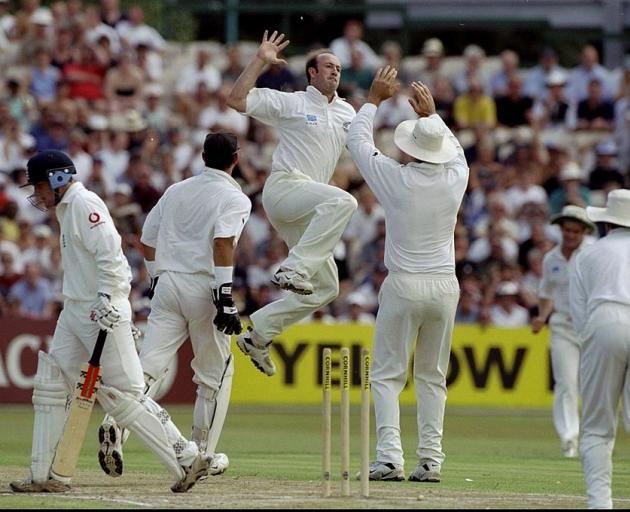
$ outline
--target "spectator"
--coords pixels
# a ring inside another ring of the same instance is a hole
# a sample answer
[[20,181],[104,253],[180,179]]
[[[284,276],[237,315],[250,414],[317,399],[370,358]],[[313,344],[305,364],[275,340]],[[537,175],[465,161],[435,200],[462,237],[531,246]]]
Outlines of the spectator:
[[514,50],[507,49],[500,52],[501,69],[492,76],[490,80],[490,85],[491,95],[495,97],[510,96],[509,83],[513,77],[518,76],[519,60],[519,56]]
[[100,39],[104,36],[109,42],[110,48],[114,55],[118,55],[121,50],[121,45],[120,38],[117,31],[111,26],[103,22],[98,7],[95,5],[86,6],[83,24],[85,36],[85,42],[93,46],[95,46]]
[[582,185],[583,177],[583,172],[577,163],[570,161],[562,168],[559,177],[561,187],[555,190],[551,195],[549,199],[550,209],[550,214],[555,215],[561,213],[563,207],[570,204],[583,207],[590,205],[590,192],[587,186]]
[[338,322],[343,322],[370,325],[374,325],[375,321],[375,316],[366,310],[368,303],[365,297],[359,291],[354,291],[347,296],[345,301],[347,305],[347,312],[338,317]]
[[343,69],[351,65],[351,51],[354,47],[364,56],[364,64],[368,69],[375,70],[381,63],[379,58],[374,51],[366,42],[362,40],[363,34],[363,23],[357,19],[347,20],[344,26],[343,36],[335,39],[330,43],[330,48],[333,54],[338,58]]
[[484,94],[490,96],[491,91],[489,83],[489,79],[483,67],[485,56],[485,52],[479,45],[471,44],[464,49],[463,54],[465,62],[465,68],[453,78],[453,84],[456,91],[460,95],[470,90],[470,85],[472,80],[478,81]]
[[407,70],[405,64],[402,59],[402,49],[399,43],[393,40],[386,40],[381,47],[381,55],[384,61],[383,65],[388,65],[398,70],[397,79],[402,84],[408,84],[413,80],[411,75]]
[[570,102],[579,102],[585,99],[589,96],[588,88],[593,80],[598,81],[601,86],[601,97],[605,100],[611,100],[614,96],[616,92],[611,87],[609,72],[604,67],[599,64],[599,54],[593,45],[585,45],[582,50],[581,59],[581,63],[570,71],[568,78],[566,95]]
[[534,104],[532,112],[532,117],[538,130],[547,128],[554,129],[560,129],[565,128],[567,119],[567,113],[569,109],[569,105],[565,98],[564,91],[564,86],[566,83],[566,76],[563,72],[558,70],[553,72],[548,75],[545,82],[547,93],[545,97],[537,100]]
[[115,28],[124,44],[129,48],[133,48],[140,42],[144,42],[153,48],[161,52],[165,48],[166,42],[156,29],[144,23],[144,10],[138,5],[134,5],[130,7],[128,14],[128,19],[121,19],[116,23]]
[[496,289],[496,295],[495,302],[490,309],[490,321],[494,326],[510,328],[519,327],[526,327],[529,323],[529,315],[528,310],[518,304],[519,288],[517,284],[513,282],[501,282]]
[[35,53],[35,63],[30,67],[28,91],[35,99],[39,103],[53,102],[57,94],[57,85],[61,77],[60,69],[52,65],[52,58],[50,52],[46,47],[39,47]]
[[432,91],[437,114],[441,117],[447,126],[451,129],[455,128],[455,123],[453,110],[454,110],[455,95],[454,90],[449,80],[445,77],[441,76],[437,76],[433,82]]
[[529,124],[531,120],[531,111],[533,103],[532,99],[522,94],[522,78],[515,74],[507,79],[506,90],[506,94],[501,96],[495,97],[496,111],[498,124],[510,128]]
[[132,55],[128,50],[121,53],[117,64],[109,68],[105,76],[104,93],[105,97],[110,103],[111,110],[116,112],[139,108],[143,97],[144,77],[141,69],[132,62]]
[[[73,99],[82,99],[90,101],[94,101],[103,98],[103,80],[107,71],[103,64],[98,60],[94,47],[84,44],[73,50],[72,55],[72,59],[63,66],[63,80],[68,82],[70,87],[69,93],[69,97]],[[47,148],[38,148],[42,150]]]
[[539,64],[530,69],[525,75],[524,84],[524,94],[532,98],[537,101],[542,101],[548,96],[547,83],[551,76],[561,74],[566,75],[565,71],[558,64],[558,57],[556,51],[551,47],[545,47],[542,52],[539,60]]
[[363,54],[357,48],[351,48],[351,59],[350,66],[343,68],[342,71],[340,83],[340,87],[342,90],[342,95],[349,96],[357,89],[364,91],[368,91],[372,81],[373,71],[365,66]]
[[454,119],[458,129],[462,129],[471,128],[480,131],[485,132],[495,127],[497,119],[495,102],[492,98],[484,93],[482,82],[476,77],[471,77],[467,92],[457,97],[454,104]]
[[466,290],[462,290],[455,317],[455,324],[475,324],[478,320],[481,297],[479,293],[473,293]]
[[[297,81],[295,76],[289,68],[288,66],[280,64],[271,64],[258,78],[256,82],[256,87],[273,89],[286,92],[292,92],[296,90]],[[281,54],[278,58],[282,58]]]
[[13,253],[7,250],[0,250],[0,298],[6,299],[10,290],[14,284],[20,280],[23,276],[22,272],[17,271],[15,263],[15,257]]
[[[418,73],[418,80],[428,86],[435,96],[436,79],[441,78],[449,79],[445,75],[443,69],[444,49],[442,41],[437,38],[431,38],[424,41],[421,53],[425,62],[423,67]],[[402,79],[399,74],[399,78],[403,84],[408,82]]]
[[615,182],[620,188],[624,187],[625,178],[620,171],[615,159],[618,153],[616,145],[613,140],[608,140],[598,144],[595,148],[596,162],[594,167],[589,174],[588,187],[591,190],[604,190],[609,182]]
[[225,53],[227,60],[227,67],[222,71],[221,76],[223,83],[228,84],[233,84],[241,74],[244,68],[241,58],[241,51],[240,46],[237,42],[228,46]]
[[212,93],[218,90],[221,85],[221,76],[217,68],[212,64],[210,52],[207,49],[201,48],[197,50],[194,64],[186,66],[181,72],[175,88],[177,94],[180,98],[191,95],[197,91],[199,83],[202,82],[206,85],[208,91]]
[[35,61],[37,51],[41,47],[47,48],[52,46],[53,38],[53,32],[52,27],[53,19],[50,10],[46,8],[38,8],[31,14],[29,22],[30,26],[27,35],[21,40],[19,50],[19,62],[30,63]]
[[614,113],[614,104],[609,100],[604,99],[601,80],[593,79],[588,84],[588,97],[578,103],[576,116],[577,118],[577,124],[576,128],[582,130],[606,130],[611,131],[613,127]]
[[13,284],[10,289],[7,299],[13,311],[27,318],[42,319],[51,317],[54,297],[53,291],[50,282],[45,278],[41,276],[41,270],[38,264],[34,263],[27,263],[24,269],[24,273],[23,277]]
[[121,11],[119,4],[119,0],[100,0],[100,12],[102,21],[106,24],[113,28],[116,28],[119,22],[127,20],[127,14]]

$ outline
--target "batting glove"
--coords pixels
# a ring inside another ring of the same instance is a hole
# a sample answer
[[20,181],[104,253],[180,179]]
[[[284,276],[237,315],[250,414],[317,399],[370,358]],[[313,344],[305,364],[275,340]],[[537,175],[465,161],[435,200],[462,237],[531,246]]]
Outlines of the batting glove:
[[121,316],[116,307],[111,304],[111,298],[109,295],[99,292],[98,295],[98,299],[93,309],[91,319],[97,323],[101,329],[111,332],[119,323]]
[[232,282],[220,285],[218,289],[212,289],[213,302],[216,308],[217,312],[213,322],[221,332],[229,335],[234,334],[240,334],[242,331],[242,327],[236,306],[232,297]]
[[150,287],[147,295],[149,299],[153,298],[159,277],[160,276],[154,276],[156,277],[152,277],[150,283]]

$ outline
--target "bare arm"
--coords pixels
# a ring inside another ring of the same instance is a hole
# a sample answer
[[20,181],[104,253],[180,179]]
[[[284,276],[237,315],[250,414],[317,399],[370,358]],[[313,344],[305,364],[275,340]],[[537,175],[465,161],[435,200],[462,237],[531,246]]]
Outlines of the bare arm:
[[215,267],[232,267],[234,262],[234,237],[227,238],[214,238],[213,247],[213,254]]
[[142,246],[144,257],[147,261],[154,261],[155,259],[155,248],[142,243]]
[[289,40],[282,42],[284,38],[284,34],[278,35],[277,31],[274,31],[268,40],[268,30],[265,30],[261,44],[254,58],[250,61],[234,84],[228,98],[228,102],[229,106],[242,113],[246,112],[246,99],[249,92],[254,86],[257,79],[267,64],[287,64],[285,60],[277,58],[277,55],[289,44]]
[[551,299],[540,299],[539,310],[539,314],[532,320],[531,327],[532,332],[536,334],[540,331],[546,322],[550,315],[553,310],[553,303]]

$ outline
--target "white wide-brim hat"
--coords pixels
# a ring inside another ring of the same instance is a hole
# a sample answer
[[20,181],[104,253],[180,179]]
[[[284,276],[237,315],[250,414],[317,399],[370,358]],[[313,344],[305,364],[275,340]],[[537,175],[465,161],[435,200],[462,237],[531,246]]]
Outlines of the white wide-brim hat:
[[451,160],[457,156],[457,149],[455,145],[448,137],[448,131],[446,127],[440,119],[428,117],[423,117],[416,120],[403,121],[396,127],[394,135],[394,142],[399,149],[409,155],[419,160],[431,163],[445,163]]
[[559,214],[552,217],[551,222],[553,224],[562,224],[566,220],[578,222],[582,224],[592,231],[596,230],[595,224],[588,218],[586,209],[575,205],[566,205]]
[[630,190],[626,189],[617,189],[609,192],[606,207],[597,207],[587,206],[586,211],[589,219],[595,222],[606,222],[626,227],[630,227]]

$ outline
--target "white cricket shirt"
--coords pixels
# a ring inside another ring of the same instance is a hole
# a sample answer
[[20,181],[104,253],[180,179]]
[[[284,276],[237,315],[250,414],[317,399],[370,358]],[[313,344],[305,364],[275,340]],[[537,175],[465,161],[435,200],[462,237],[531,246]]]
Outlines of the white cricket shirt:
[[375,146],[373,140],[373,121],[376,110],[375,104],[366,103],[360,110],[350,127],[347,140],[347,146],[363,177],[385,210],[386,236],[384,262],[389,271],[455,276],[454,230],[458,212],[468,181],[468,167],[460,144],[447,127],[448,135],[458,148],[458,156],[444,164],[436,164],[415,162],[404,165],[383,155]]
[[584,240],[581,245],[572,253],[571,257],[568,261],[561,252],[561,244],[558,244],[543,256],[543,273],[539,288],[538,294],[540,298],[553,300],[554,312],[570,316],[569,289],[569,277],[576,255],[588,245]]
[[143,226],[141,239],[142,243],[156,249],[155,262],[155,272],[157,276],[164,271],[173,271],[187,273],[205,273],[214,278],[213,239],[234,237],[237,241],[249,217],[251,209],[251,203],[248,197],[242,193],[240,185],[229,175],[223,171],[206,167],[201,174],[171,185],[148,215]]
[[65,298],[78,301],[96,301],[98,291],[114,297],[128,297],[132,275],[128,262],[121,249],[121,238],[115,227],[110,214],[104,202],[94,193],[88,190],[80,182],[75,182],[69,187],[56,208],[56,214],[60,227],[60,251],[64,270],[62,291]]
[[345,143],[347,129],[355,114],[354,108],[336,94],[332,103],[313,86],[308,86],[306,90],[288,93],[265,88],[252,88],[246,99],[246,113],[256,119],[277,129],[280,141],[273,154],[271,171],[296,171],[305,174],[315,181],[325,183],[330,181]]
[[599,306],[606,303],[630,306],[630,228],[616,228],[590,246],[584,248],[576,257],[573,269],[570,275],[570,306],[572,319],[575,330],[583,338],[588,337],[585,328],[588,321]]

